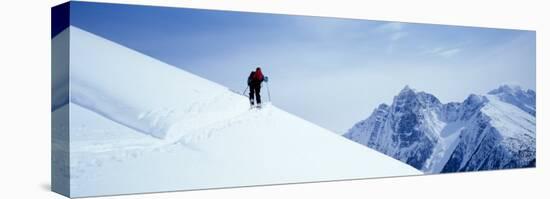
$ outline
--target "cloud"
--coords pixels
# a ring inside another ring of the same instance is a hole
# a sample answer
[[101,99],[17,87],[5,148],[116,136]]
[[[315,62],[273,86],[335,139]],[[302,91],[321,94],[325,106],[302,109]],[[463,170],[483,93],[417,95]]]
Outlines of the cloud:
[[392,54],[394,50],[394,48],[398,41],[405,37],[409,35],[410,34],[406,31],[404,29],[405,24],[398,22],[388,22],[377,26],[374,30],[375,32],[381,34],[388,35],[389,42],[387,47],[386,50],[387,53]]
[[389,39],[393,42],[397,41],[407,36],[409,32],[404,31],[404,24],[399,22],[390,22],[380,25],[375,28],[375,32],[383,34],[387,34],[389,35]]
[[455,48],[451,49],[445,50],[439,53],[440,56],[447,57],[451,57],[461,52],[462,50],[458,48]]
[[427,52],[425,53],[430,54],[443,57],[445,58],[449,58],[454,56],[458,54],[463,50],[459,48],[446,48],[438,47],[427,51]]
[[383,24],[377,27],[376,30],[378,32],[384,33],[386,32],[390,32],[401,31],[403,29],[404,25],[403,23],[397,22],[389,22],[384,24]]
[[392,33],[390,36],[391,41],[396,41],[408,35],[408,33],[406,32],[394,32],[396,33]]

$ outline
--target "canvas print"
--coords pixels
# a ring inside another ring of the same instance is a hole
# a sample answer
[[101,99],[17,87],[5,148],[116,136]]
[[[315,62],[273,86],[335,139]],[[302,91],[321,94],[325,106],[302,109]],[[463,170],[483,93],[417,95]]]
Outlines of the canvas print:
[[84,2],[69,2],[52,8],[52,190],[68,197],[78,197],[313,182],[536,167],[536,91],[535,76],[536,32],[531,30],[519,30],[274,14]]

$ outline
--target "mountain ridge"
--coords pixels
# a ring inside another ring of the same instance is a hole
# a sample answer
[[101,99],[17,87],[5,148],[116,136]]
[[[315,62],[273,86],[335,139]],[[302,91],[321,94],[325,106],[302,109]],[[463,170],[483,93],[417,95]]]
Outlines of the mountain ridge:
[[531,90],[525,90],[515,86],[503,85],[485,95],[470,94],[463,102],[442,103],[433,95],[422,91],[418,92],[408,86],[404,87],[395,97],[391,105],[382,104],[366,119],[355,124],[344,136],[349,139],[384,153],[427,173],[453,172],[522,167],[529,167],[531,161],[535,161],[535,93]]

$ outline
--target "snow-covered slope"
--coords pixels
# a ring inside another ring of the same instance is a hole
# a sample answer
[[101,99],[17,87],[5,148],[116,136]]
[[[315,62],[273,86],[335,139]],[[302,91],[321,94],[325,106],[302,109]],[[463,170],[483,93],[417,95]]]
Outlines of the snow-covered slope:
[[470,95],[464,102],[443,104],[434,96],[428,93],[415,91],[407,86],[395,97],[392,106],[381,104],[370,117],[354,125],[344,136],[350,139],[391,156],[427,173],[466,171],[512,168],[531,167],[535,165],[535,92],[505,85],[490,92],[486,95]]
[[441,172],[471,171],[512,168],[535,167],[536,158],[536,124],[535,117],[528,112],[523,111],[514,105],[501,101],[498,96],[488,95],[484,99],[483,104],[476,115],[471,118],[470,123],[471,127],[461,133],[461,137],[456,148],[445,165]]
[[[70,101],[53,112],[70,110],[70,175],[71,193],[73,197],[143,192],[150,192],[287,183],[409,175],[422,174],[418,170],[385,155],[362,146],[268,104],[261,110],[249,110],[247,99],[219,85],[134,51],[75,27],[69,27],[71,43]],[[54,129],[67,127],[56,125]]]
[[[70,74],[71,102],[95,111],[110,119],[118,122],[136,130],[160,138],[179,137],[178,133],[185,132],[180,128],[193,128],[203,126],[210,122],[225,120],[235,117],[240,111],[248,108],[243,97],[227,92],[227,88],[222,87],[214,83],[139,53],[116,45],[102,38],[91,35],[77,28],[71,28],[71,63]],[[178,130],[170,131],[177,126]]]
[[500,100],[507,103],[511,104],[515,106],[534,116],[536,115],[536,94],[532,89],[525,90],[520,87],[516,85],[503,85],[498,88],[489,92],[488,94],[496,96]]

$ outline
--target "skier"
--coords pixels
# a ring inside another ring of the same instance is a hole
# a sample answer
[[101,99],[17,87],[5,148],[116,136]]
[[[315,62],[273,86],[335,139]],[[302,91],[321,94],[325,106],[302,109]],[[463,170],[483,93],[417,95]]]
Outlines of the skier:
[[254,97],[256,100],[256,105],[257,107],[261,107],[261,97],[260,95],[261,83],[266,80],[266,79],[263,74],[260,67],[257,67],[256,70],[251,72],[248,78],[248,84],[250,92],[249,95],[250,103],[253,108],[254,104]]

